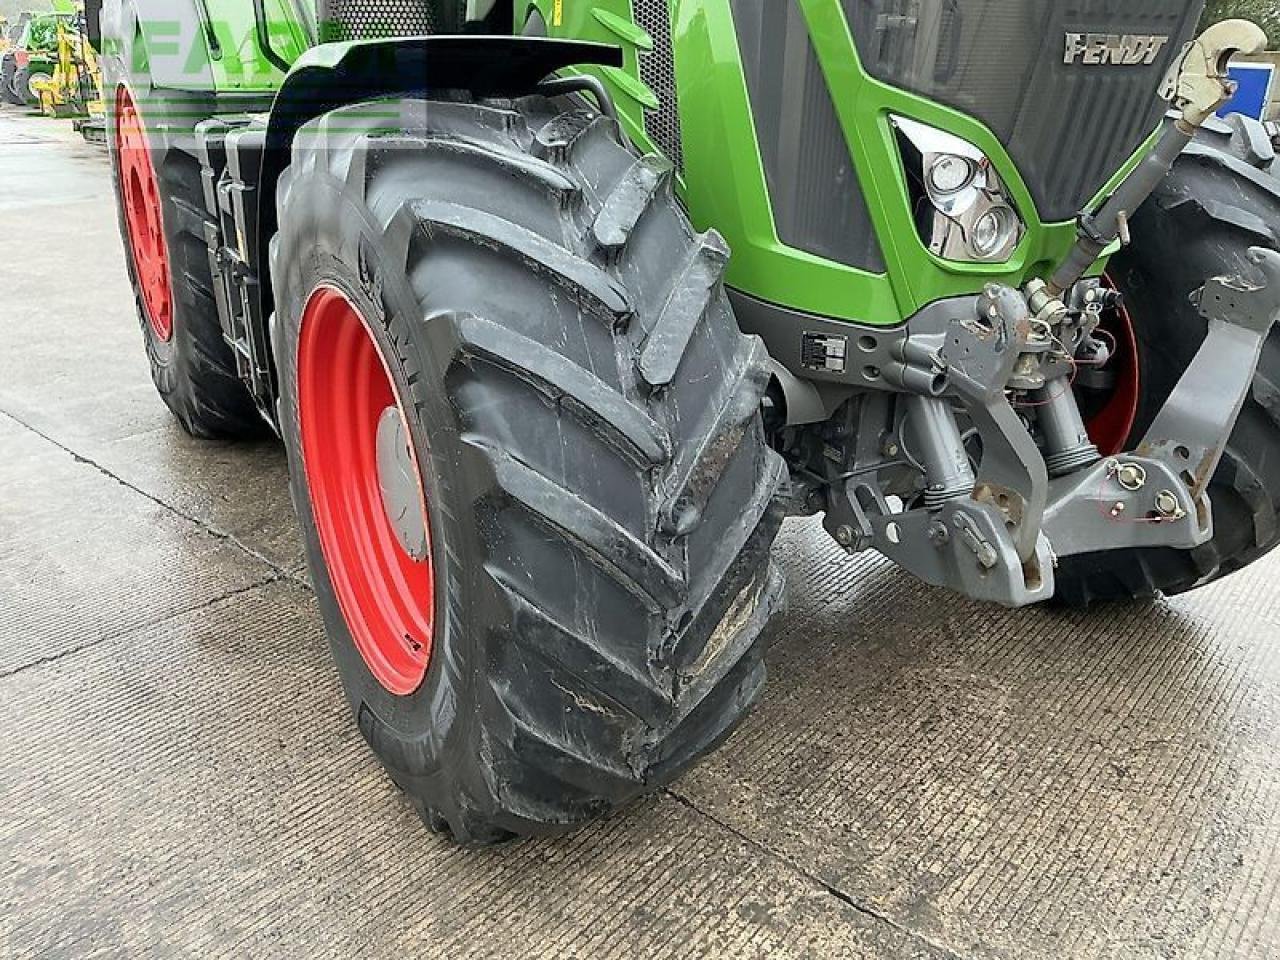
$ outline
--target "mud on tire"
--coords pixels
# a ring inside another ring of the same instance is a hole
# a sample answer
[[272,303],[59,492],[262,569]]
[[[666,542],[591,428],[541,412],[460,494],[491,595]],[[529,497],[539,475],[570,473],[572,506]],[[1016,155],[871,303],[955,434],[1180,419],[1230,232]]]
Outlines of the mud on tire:
[[[717,235],[695,235],[671,194],[671,165],[620,146],[616,124],[584,106],[530,100],[472,103],[415,100],[348,106],[302,129],[278,194],[280,233],[273,244],[273,272],[278,308],[274,337],[282,391],[280,418],[291,461],[291,483],[335,660],[362,734],[429,824],[467,843],[561,831],[595,818],[673,779],[726,737],[762,689],[765,627],[781,601],[782,581],[768,554],[783,514],[777,497],[786,469],[765,443],[758,410],[769,376],[763,344],[737,329],[720,281],[728,253]],[[376,682],[352,642],[320,551],[301,454],[297,377],[298,328],[310,293],[322,285],[339,287],[366,318],[404,407],[429,507],[437,595],[433,650],[423,685],[407,696],[394,696]]]
[[[1132,222],[1133,244],[1114,259],[1109,274],[1125,295],[1137,339],[1140,391],[1136,418],[1126,449],[1136,446],[1204,340],[1207,324],[1189,298],[1210,277],[1238,274],[1260,280],[1246,253],[1254,245],[1280,251],[1280,166],[1232,155],[1233,140],[1224,132],[1204,131]],[[1269,552],[1280,540],[1280,330],[1273,330],[1264,347],[1253,385],[1210,488],[1215,534],[1211,541],[1194,550],[1154,549],[1121,550],[1064,559],[1058,574],[1058,599],[1076,605],[1178,594],[1237,571]]]

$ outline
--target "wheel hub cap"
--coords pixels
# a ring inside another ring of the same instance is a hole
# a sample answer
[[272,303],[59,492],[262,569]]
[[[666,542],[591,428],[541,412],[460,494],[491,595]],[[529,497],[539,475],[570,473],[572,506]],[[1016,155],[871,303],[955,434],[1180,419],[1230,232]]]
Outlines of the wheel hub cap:
[[427,558],[428,537],[412,450],[399,408],[393,405],[385,409],[378,421],[376,446],[379,483],[383,506],[390,524],[402,549],[417,562]]
[[298,348],[298,411],[305,477],[326,570],[353,641],[373,677],[392,694],[409,695],[422,685],[430,661],[434,631],[435,585],[429,533],[429,515],[412,440],[391,377],[370,329],[352,302],[337,288],[323,285],[312,293],[304,310]]

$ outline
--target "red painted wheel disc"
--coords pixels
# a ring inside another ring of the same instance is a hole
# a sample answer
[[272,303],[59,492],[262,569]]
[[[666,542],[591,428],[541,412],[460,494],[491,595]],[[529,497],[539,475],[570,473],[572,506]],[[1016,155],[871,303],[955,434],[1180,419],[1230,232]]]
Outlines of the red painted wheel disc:
[[[1114,352],[1108,366],[1116,375],[1115,385],[1104,405],[1089,419],[1087,426],[1090,437],[1104,456],[1110,456],[1124,451],[1137,417],[1140,395],[1140,374],[1137,338],[1131,314],[1125,305],[1112,310],[1100,328],[1110,333],[1113,340]],[[1105,278],[1107,286],[1114,286],[1109,278]]]
[[173,303],[168,249],[163,230],[160,192],[150,149],[140,115],[129,91],[121,86],[116,101],[116,138],[120,184],[130,251],[150,327],[159,340],[167,342],[173,335]]
[[424,679],[432,650],[435,587],[429,535],[420,560],[407,551],[390,520],[380,484],[378,453],[379,425],[391,409],[398,411],[414,483],[422,528],[429,531],[426,501],[404,415],[386,365],[368,327],[351,301],[335,287],[321,286],[313,292],[304,308],[298,350],[298,406],[305,476],[326,567],[352,638],[374,678],[391,693],[404,696],[415,691]]

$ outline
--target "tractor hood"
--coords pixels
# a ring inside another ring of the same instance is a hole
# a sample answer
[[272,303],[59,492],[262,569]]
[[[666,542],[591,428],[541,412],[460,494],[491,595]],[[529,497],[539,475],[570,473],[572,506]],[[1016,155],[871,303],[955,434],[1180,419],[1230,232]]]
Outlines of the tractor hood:
[[949,105],[982,121],[1004,143],[1033,197],[1044,222],[1070,220],[1153,130],[1166,106],[1156,96],[1162,79],[1193,35],[1204,4],[1199,0],[841,0],[865,70],[878,80]]

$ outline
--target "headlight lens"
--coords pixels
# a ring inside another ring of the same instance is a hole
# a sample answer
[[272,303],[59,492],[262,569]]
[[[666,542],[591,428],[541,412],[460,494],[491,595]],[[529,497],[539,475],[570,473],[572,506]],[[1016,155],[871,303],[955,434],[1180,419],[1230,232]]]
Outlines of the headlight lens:
[[1017,223],[1016,216],[1010,208],[1005,206],[994,206],[979,217],[974,225],[970,239],[970,247],[976,256],[984,260],[991,259],[998,253],[1009,246],[1010,239],[1016,235]]
[[913,191],[917,223],[923,241],[936,256],[956,261],[1005,262],[1012,256],[1026,228],[989,159],[976,146],[949,133],[906,118],[896,116],[891,119],[897,129],[904,162]]
[[943,154],[934,159],[929,170],[929,184],[932,189],[940,194],[947,195],[956,193],[968,186],[975,180],[976,169],[968,159],[952,154]]

